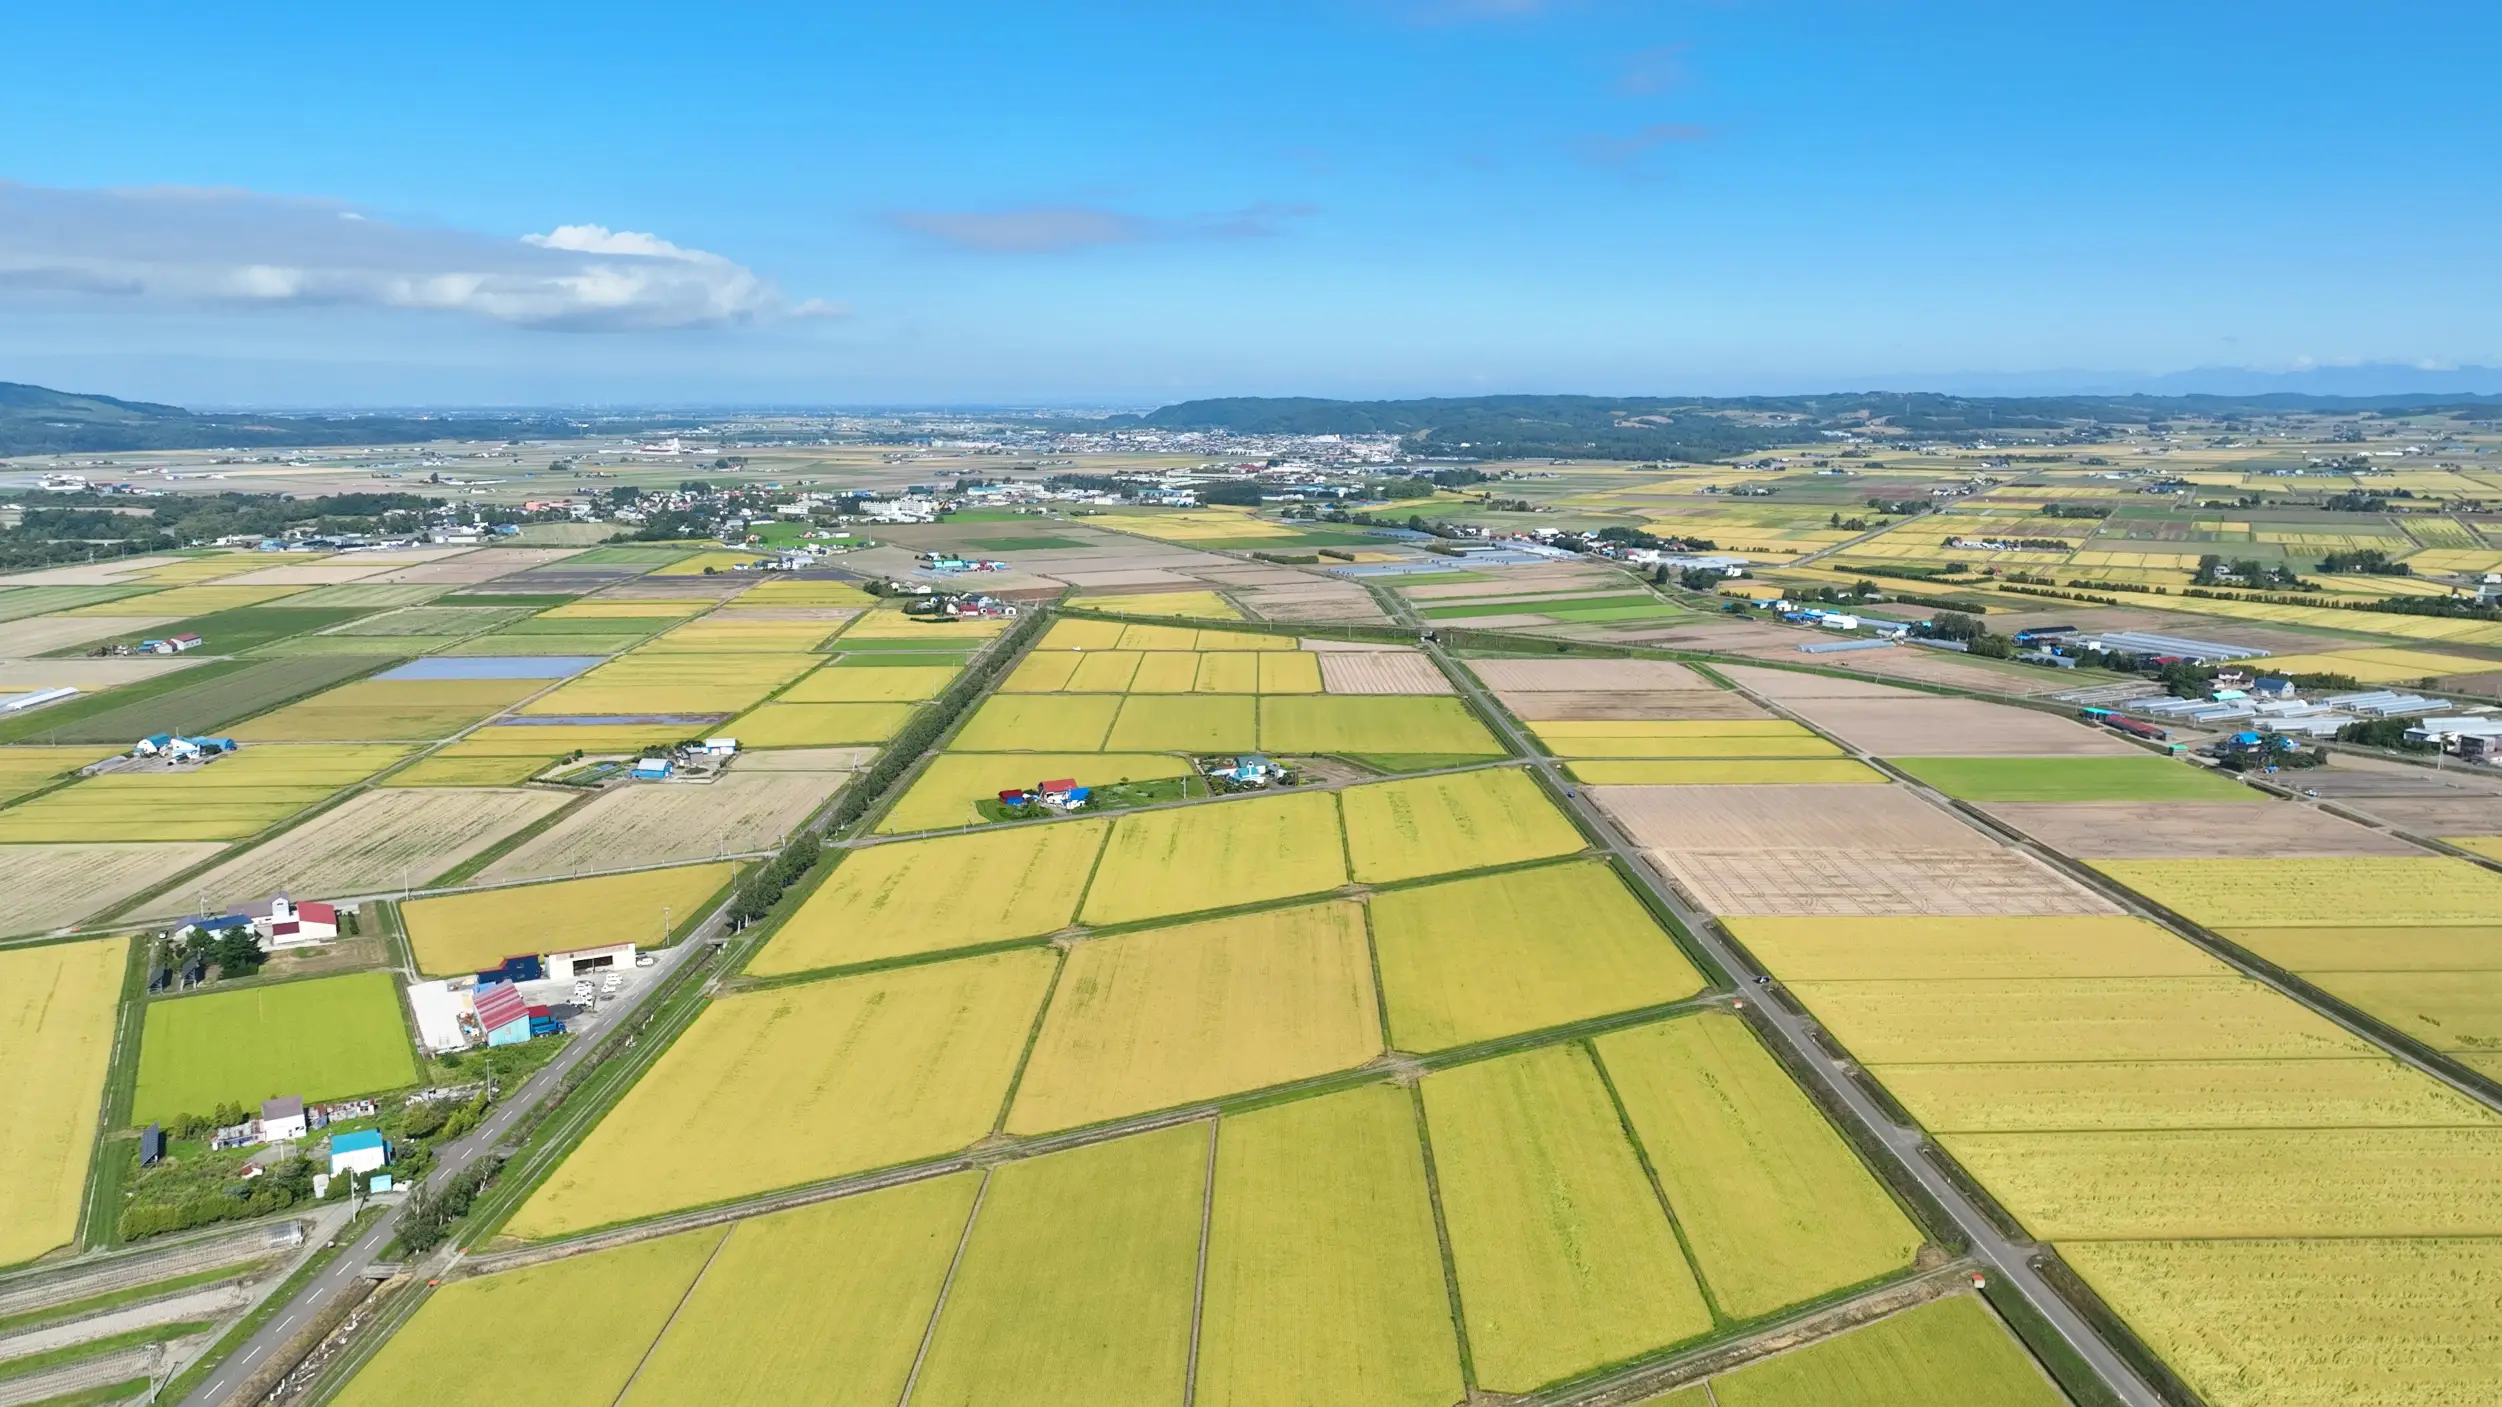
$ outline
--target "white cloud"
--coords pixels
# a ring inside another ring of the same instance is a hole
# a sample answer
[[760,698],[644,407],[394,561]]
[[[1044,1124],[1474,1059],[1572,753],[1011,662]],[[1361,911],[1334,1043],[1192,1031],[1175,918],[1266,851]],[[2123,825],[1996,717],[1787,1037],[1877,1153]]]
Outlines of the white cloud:
[[325,201],[206,189],[76,190],[0,182],[0,293],[201,306],[367,306],[457,313],[532,328],[612,331],[714,327],[781,318],[837,316],[843,310],[820,299],[790,303],[770,281],[725,256],[682,247],[653,234],[581,224],[511,239],[449,229],[402,225]]

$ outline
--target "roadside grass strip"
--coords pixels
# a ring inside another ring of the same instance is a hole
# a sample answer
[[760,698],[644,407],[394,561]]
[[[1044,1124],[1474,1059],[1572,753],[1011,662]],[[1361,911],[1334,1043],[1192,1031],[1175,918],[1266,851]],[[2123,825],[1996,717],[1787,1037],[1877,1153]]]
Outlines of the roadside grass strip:
[[420,970],[430,976],[454,975],[492,968],[517,951],[542,954],[631,942],[644,949],[666,947],[671,929],[696,915],[697,906],[725,888],[738,869],[733,863],[716,863],[429,898],[402,903],[399,910]]
[[1991,1310],[1975,1295],[1959,1293],[1747,1365],[1709,1381],[1710,1401],[1721,1407],[1953,1407],[2065,1407],[2069,1400]]
[[490,1407],[510,1401],[516,1380],[530,1380],[530,1401],[550,1407],[609,1407],[627,1386],[649,1345],[658,1338],[727,1233],[709,1228],[493,1275],[454,1281],[439,1288],[340,1392],[339,1407]]
[[1597,1038],[1594,1045],[1683,1230],[1687,1245],[1721,1312],[1742,1319],[1909,1268],[1924,1237],[1739,1018],[1715,1011]]
[[871,846],[842,853],[829,877],[792,913],[748,965],[750,975],[773,976],[1046,935],[1069,926],[1110,823],[1083,821]]
[[778,703],[913,703],[937,697],[961,671],[953,667],[912,666],[872,669],[823,667],[804,677],[775,698]]
[[237,726],[232,735],[243,741],[301,742],[406,740],[421,741],[442,738],[510,706],[547,686],[552,681],[528,679],[368,681],[349,683]]
[[[517,1212],[505,1230],[527,1240],[741,1197],[951,1152],[990,1132],[1056,963],[1047,952],[1017,951],[718,997]],[[759,1139],[755,1121],[759,1110],[773,1110],[775,1137]]]
[[1375,884],[1566,855],[1585,849],[1585,839],[1527,772],[1516,768],[1499,768],[1349,787],[1339,793],[1355,882]]
[[0,1265],[15,1265],[70,1242],[76,1232],[106,1073],[112,1058],[116,1016],[128,951],[128,940],[110,939],[0,950],[0,1069],[8,1072],[0,1096],[0,1186],[10,1190],[0,1218]]
[[1505,749],[1457,699],[1423,696],[1279,695],[1260,699],[1260,746],[1281,753],[1432,754],[1503,756]]
[[[910,717],[914,706],[908,703],[793,703],[776,700],[762,704],[713,730],[718,735],[736,738],[743,748],[769,748],[881,743],[893,737]],[[883,674],[891,671],[852,670],[851,674]]]
[[2175,912],[2208,927],[2311,927],[2487,925],[2502,915],[2502,875],[2469,861],[2450,857],[2209,858],[2143,861],[2109,860],[2092,862],[2092,867]]
[[1115,751],[1225,752],[1257,748],[1259,700],[1246,694],[1239,696],[1180,695],[1168,696],[1134,695],[1124,699],[1104,746]]
[[1209,1407],[1300,1407],[1320,1403],[1363,1403],[1371,1407],[1447,1407],[1465,1395],[1412,1099],[1397,1087],[1379,1084],[1230,1117],[1221,1126],[1216,1158],[1194,1402]]
[[1004,1131],[1025,1135],[1069,1128],[1352,1068],[1379,1055],[1383,1049],[1361,907],[1350,901],[1332,901],[1091,940],[1072,948],[1018,1086]]
[[671,1407],[688,1402],[757,1403],[802,1401],[827,1407],[892,1407],[899,1400],[981,1182],[978,1173],[959,1173],[737,1222],[621,1399],[627,1407]]
[[1579,782],[1594,785],[1785,785],[1882,784],[1890,781],[1885,775],[1857,761],[1845,758],[1811,758],[1807,759],[1621,760],[1579,760],[1568,763],[1567,770]]
[[1432,1073],[1421,1082],[1435,1169],[1478,1386],[1485,1391],[1520,1393],[1707,1333],[1714,1320],[1590,1057],[1574,1046],[1558,1046]]
[[314,1101],[398,1089],[416,1084],[420,1075],[391,973],[374,971],[164,999],[148,1002],[132,1116],[136,1125],[184,1114],[207,1114],[222,1102],[235,1101],[251,1107],[268,1098],[295,1095]]
[[1369,904],[1393,1048],[1429,1052],[1695,996],[1706,985],[1669,936],[1609,866],[1596,862],[1567,863],[1378,893]]
[[1184,1400],[1210,1147],[1206,1124],[1185,1125],[1004,1165],[992,1173],[909,1399],[917,1407],[968,1407],[1012,1401],[1022,1407],[1096,1407],[1115,1402],[1174,1403]]
[[874,827],[879,833],[892,834],[985,824],[977,803],[991,800],[1002,790],[1031,788],[1041,781],[1070,777],[1087,786],[1191,776],[1190,762],[1180,757],[1153,754],[1023,753],[980,754],[948,752],[931,758],[911,787]]
[[1890,764],[1955,799],[1982,802],[2127,801],[2227,801],[2266,802],[2267,796],[2223,774],[2173,759],[2149,755],[2130,757],[1928,757],[1887,759]]
[[1336,799],[1325,793],[1290,793],[1197,806],[1137,812],[1117,817],[1080,914],[1088,925],[1116,924],[1323,892],[1348,882]]
[[1081,752],[1100,750],[1123,701],[1117,696],[1077,695],[995,695],[983,702],[947,746],[950,752],[1043,751]]

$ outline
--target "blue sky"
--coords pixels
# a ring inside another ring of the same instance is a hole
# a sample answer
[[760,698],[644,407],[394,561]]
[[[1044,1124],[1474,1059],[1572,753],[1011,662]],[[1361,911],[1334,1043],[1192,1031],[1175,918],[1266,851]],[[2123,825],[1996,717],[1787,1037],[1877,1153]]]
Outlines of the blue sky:
[[1210,394],[1766,391],[1885,385],[2046,387],[2193,368],[2375,363],[2502,365],[2502,261],[2495,260],[2499,10],[2459,4],[1610,3],[1606,0],[1319,0],[1232,7],[1133,4],[285,6],[52,7],[13,19],[10,122],[1,125],[0,377],[207,404],[714,402],[1140,404]]

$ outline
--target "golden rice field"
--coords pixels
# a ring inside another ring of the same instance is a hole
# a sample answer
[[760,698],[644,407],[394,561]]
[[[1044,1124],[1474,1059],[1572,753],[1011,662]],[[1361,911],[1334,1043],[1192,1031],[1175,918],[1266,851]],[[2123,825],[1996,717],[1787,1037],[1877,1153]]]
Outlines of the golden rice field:
[[517,785],[531,779],[558,761],[560,753],[515,756],[502,754],[434,755],[419,759],[379,783],[391,787],[484,787]]
[[961,641],[968,649],[1007,631],[1011,622],[1001,617],[942,618],[910,615],[899,609],[880,607],[863,612],[838,635],[839,648],[874,648],[869,642],[900,639],[924,640],[945,639]]
[[1716,738],[1783,738],[1816,736],[1802,725],[1785,719],[1757,718],[1728,719],[1617,719],[1528,721],[1525,725],[1531,733],[1563,755],[1566,747],[1585,740],[1624,738],[1665,739]]
[[365,680],[343,685],[237,726],[232,733],[240,741],[298,742],[428,740],[443,738],[503,710],[547,686],[549,680]]
[[703,905],[726,888],[738,869],[733,863],[716,863],[435,897],[402,903],[399,914],[421,971],[434,977],[488,969],[517,952],[545,954],[629,941],[645,949],[666,946],[672,930],[698,915]]
[[1660,1400],[1690,1407],[1937,1407],[2064,1407],[2068,1400],[1992,1310],[1976,1295],[1956,1294],[1749,1364]]
[[1394,1048],[1419,1052],[1438,1050],[1691,997],[1703,989],[1703,979],[1649,912],[1608,865],[1585,860],[1377,893],[1371,901],[1373,931]]
[[748,965],[751,975],[774,976],[1048,934],[1070,926],[1110,822],[1083,820],[857,848],[840,854],[829,877],[795,910]]
[[947,746],[955,752],[1043,751],[1078,752],[1100,750],[1123,701],[1116,695],[1012,695],[1000,694],[983,701]]
[[1594,785],[1775,785],[1884,784],[1889,778],[1857,761],[1845,758],[1806,759],[1665,760],[1587,760],[1570,762],[1567,769],[1579,782]]
[[520,712],[532,715],[603,715],[736,713],[762,700],[779,687],[822,663],[818,656],[795,653],[682,653],[640,649],[617,657],[525,705]]
[[9,1188],[5,1211],[0,1211],[0,1265],[17,1265],[69,1242],[75,1235],[115,1032],[115,1015],[130,945],[126,940],[113,939],[49,944],[0,950],[0,1067],[10,1072],[0,1096],[0,1125],[10,1131],[0,1142],[0,1185]]
[[1349,787],[1339,794],[1355,882],[1374,884],[1572,854],[1586,847],[1583,836],[1525,770],[1494,768]]
[[2492,860],[2502,861],[2502,836],[2451,836],[2440,838],[2449,844]]
[[1723,759],[1786,758],[1840,758],[1843,749],[1823,739],[1803,734],[1792,736],[1692,736],[1580,737],[1551,740],[1549,749],[1555,756],[1571,759]]
[[[736,738],[743,748],[809,747],[881,743],[893,737],[909,718],[915,706],[908,703],[791,703],[778,700],[767,702],[718,727],[721,735]],[[847,672],[866,673],[887,671],[856,670]]]
[[850,667],[828,666],[807,675],[775,697],[778,703],[911,703],[933,698],[943,691],[962,670],[952,666]]
[[2502,914],[2502,874],[2457,858],[2377,856],[2094,861],[2093,867],[2152,900],[2206,927],[2247,926],[2313,927],[2489,924]]
[[656,653],[756,653],[777,654],[808,653],[825,643],[843,623],[840,619],[782,619],[778,613],[743,613],[727,609],[695,618],[653,639],[642,649]]
[[329,797],[332,793],[406,757],[409,748],[389,745],[306,744],[247,746],[230,755],[183,771],[120,773],[91,777],[0,812],[0,842],[176,841],[233,839],[251,835]]
[[764,581],[740,594],[736,602],[741,606],[872,606],[877,599],[855,586],[836,581],[771,579]]
[[1732,917],[1723,922],[1774,975],[1796,982],[1919,979],[2223,976],[2230,970],[2220,961],[2147,920],[2117,914],[2020,917]]
[[1338,900],[1092,940],[1071,949],[1018,1086],[1004,1131],[1020,1134],[1048,1132],[1288,1082],[1358,1065],[1382,1053],[1382,1043],[1361,905]]
[[[712,1003],[517,1212],[505,1229],[534,1240],[942,1154],[974,1142],[992,1129],[1056,963],[1049,953],[1026,950],[721,996]],[[773,1110],[773,1137],[758,1138],[757,1115]]]
[[582,724],[499,722],[477,730],[429,754],[429,759],[450,757],[529,756],[558,756],[577,751],[589,754],[636,754],[646,745],[674,743],[685,735],[683,724]]
[[32,746],[28,747],[0,747],[0,804],[45,787],[87,765],[117,755],[119,750],[95,746]]
[[636,599],[590,598],[565,603],[540,613],[535,619],[568,620],[638,619],[696,615],[712,608],[712,601],[694,598],[672,599]]
[[1385,695],[1273,695],[1261,698],[1259,744],[1270,751],[1286,753],[1425,754],[1464,756],[1501,756],[1506,750],[1459,700],[1445,697]]
[[[1116,649],[1128,627],[1118,622],[1063,618],[1054,621],[1028,655],[1029,660],[1049,652],[1103,650]],[[1189,631],[1194,644],[1197,634]]]
[[305,591],[305,586],[246,586],[186,585],[140,596],[78,607],[60,613],[73,616],[128,615],[143,608],[146,614],[176,619],[207,615],[233,608],[265,604]]
[[2294,928],[2224,928],[2217,930],[2225,937],[2280,966],[2298,972],[2468,972],[2493,970],[2502,956],[2502,920],[2470,925],[2371,926]]
[[1080,913],[1088,925],[1117,924],[1321,892],[1348,883],[1336,799],[1325,793],[1288,793],[1191,807],[1134,812],[1117,817]]
[[1083,785],[1187,777],[1192,773],[1187,759],[1155,754],[1118,754],[1024,753],[982,754],[949,752],[930,759],[902,796],[875,825],[877,832],[891,834],[984,824],[976,803],[992,799],[1000,790],[1031,787],[1041,781],[1074,776]]
[[1790,987],[1858,1058],[1871,1064],[2099,1060],[2303,1059],[2372,1055],[2376,1049],[2267,987],[2238,976],[2119,979],[2003,979],[1788,983]]
[[2268,1060],[2031,1062],[2002,1064],[1892,1064],[1874,1067],[1887,1088],[1933,1133],[2036,1132],[2180,1128],[2283,1128],[2480,1126],[2502,1122],[2502,1114],[2389,1058],[2375,1055],[2336,1059]]
[[1206,695],[1168,696],[1133,695],[1120,701],[1120,710],[1102,746],[1114,751],[1234,752],[1253,749],[1259,745],[1258,700],[1248,695],[1232,696]]
[[1243,614],[1215,591],[1182,591],[1144,594],[1084,595],[1069,602],[1073,606],[1116,614],[1240,620]]
[[1295,536],[1296,530],[1263,520],[1247,509],[1236,511],[1216,506],[1182,510],[1132,510],[1100,517],[1091,525],[1177,543],[1186,543]]
[[2495,667],[2492,662],[2469,657],[2403,649],[2356,649],[2325,653],[2269,657],[2266,664],[2272,673],[2331,673],[2347,675],[2367,685],[2412,681],[2434,676],[2477,672]]

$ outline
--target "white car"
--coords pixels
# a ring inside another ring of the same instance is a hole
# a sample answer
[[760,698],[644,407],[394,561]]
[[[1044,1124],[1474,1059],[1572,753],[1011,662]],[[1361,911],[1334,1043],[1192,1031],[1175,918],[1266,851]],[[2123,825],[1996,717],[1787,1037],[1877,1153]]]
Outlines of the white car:
[[622,975],[611,973],[601,981],[601,990],[603,994],[613,995],[620,991],[622,984]]

